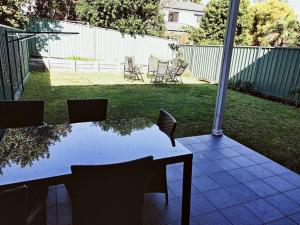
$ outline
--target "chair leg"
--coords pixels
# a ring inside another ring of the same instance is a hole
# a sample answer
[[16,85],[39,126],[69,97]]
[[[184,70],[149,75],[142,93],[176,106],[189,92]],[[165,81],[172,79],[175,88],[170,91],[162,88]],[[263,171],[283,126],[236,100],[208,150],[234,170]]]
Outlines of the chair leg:
[[126,69],[124,64],[123,73],[124,77],[123,75],[124,79],[125,81],[125,76],[126,70],[125,72]]
[[142,81],[143,83],[144,81],[142,74],[139,74]]
[[165,205],[168,206],[168,187],[166,188],[165,197]]
[[167,173],[167,167],[165,164],[164,171],[165,171],[164,174],[164,185],[165,199],[165,205],[168,206],[168,188]]

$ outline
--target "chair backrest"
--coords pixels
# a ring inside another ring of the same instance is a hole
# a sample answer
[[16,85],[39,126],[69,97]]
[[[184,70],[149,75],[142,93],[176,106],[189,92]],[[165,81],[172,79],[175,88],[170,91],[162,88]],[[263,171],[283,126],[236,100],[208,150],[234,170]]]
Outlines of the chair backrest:
[[176,57],[175,59],[172,59],[171,63],[171,67],[175,69],[176,68],[178,67],[179,61]]
[[183,74],[186,69],[188,65],[188,63],[183,62],[178,68],[175,74],[175,75],[180,76]]
[[161,131],[162,131],[168,135],[168,136],[173,137],[177,124],[177,122],[173,116],[169,113],[166,111],[161,109],[160,112],[157,124]]
[[155,72],[157,71],[159,59],[156,57],[151,57],[149,58],[148,71],[151,72]]
[[43,125],[44,117],[44,102],[42,101],[0,101],[0,128],[12,128],[32,126],[38,126]]
[[168,68],[168,63],[169,65],[168,61],[159,61],[158,64],[157,71],[157,75],[163,76],[167,74]]
[[0,224],[7,225],[24,225],[26,224],[27,216],[27,190],[26,186],[22,186],[20,187],[0,192]]
[[106,224],[113,225],[142,225],[144,190],[147,180],[147,176],[153,163],[153,157],[149,156],[141,159],[117,164],[93,166],[72,166],[72,178],[70,191],[72,202],[73,225],[102,225]]
[[134,71],[135,63],[135,57],[133,57],[125,56],[125,69],[128,71],[132,72]]
[[69,122],[72,123],[82,122],[101,121],[106,120],[107,113],[108,99],[85,99],[81,100],[67,100],[69,117]]

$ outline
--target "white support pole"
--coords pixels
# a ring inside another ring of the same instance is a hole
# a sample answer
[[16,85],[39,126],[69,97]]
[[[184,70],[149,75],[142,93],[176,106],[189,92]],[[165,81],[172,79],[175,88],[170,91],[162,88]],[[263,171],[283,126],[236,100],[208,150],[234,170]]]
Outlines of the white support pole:
[[223,135],[222,125],[223,117],[225,106],[227,93],[228,81],[230,69],[232,53],[236,28],[238,14],[239,10],[240,0],[231,0],[230,3],[229,13],[228,17],[226,34],[224,44],[220,74],[216,103],[215,112],[214,123],[212,133],[217,136]]

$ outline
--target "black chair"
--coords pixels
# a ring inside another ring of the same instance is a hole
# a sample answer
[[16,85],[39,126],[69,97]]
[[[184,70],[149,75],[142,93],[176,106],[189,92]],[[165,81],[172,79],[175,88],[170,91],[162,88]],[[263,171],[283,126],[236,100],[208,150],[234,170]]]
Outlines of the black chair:
[[8,190],[0,192],[0,224],[7,225],[47,225],[46,208],[46,196],[44,192],[41,196],[45,196],[42,198],[37,198],[37,193],[33,194],[36,195],[34,199],[29,199],[27,195],[31,195],[29,190],[26,186],[23,186]]
[[69,116],[69,122],[71,123],[84,122],[97,121],[101,121],[106,120],[107,113],[108,99],[85,99],[83,100],[67,100]]
[[[168,196],[167,175],[167,169],[166,165],[162,165],[160,164],[156,165],[154,164],[151,171],[149,180],[149,184],[147,186],[145,190],[145,192],[152,192],[165,193],[166,206],[167,204],[168,206]],[[173,146],[175,144],[172,142],[173,138],[173,135],[175,131],[177,123],[175,119],[172,115],[167,112],[163,110],[160,110],[160,112],[157,124],[161,131],[162,131],[168,135],[171,139],[171,142]]]
[[147,181],[149,170],[153,162],[153,156],[123,163],[107,165],[87,166],[72,166],[72,178],[69,184],[68,190],[71,197],[72,205],[73,225],[142,225],[143,213],[144,189],[145,184]]
[[0,101],[0,128],[12,128],[32,126],[38,126],[43,125],[44,117],[44,102],[42,101]]
[[169,137],[173,137],[177,124],[177,122],[173,116],[169,113],[166,111],[161,109],[160,112],[157,124],[161,131],[162,131],[168,135]]

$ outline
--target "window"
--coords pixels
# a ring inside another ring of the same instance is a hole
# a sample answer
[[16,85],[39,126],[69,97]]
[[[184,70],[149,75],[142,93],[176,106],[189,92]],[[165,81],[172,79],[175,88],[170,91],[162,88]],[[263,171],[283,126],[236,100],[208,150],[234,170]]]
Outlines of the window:
[[196,18],[198,24],[201,20],[201,16],[203,15],[198,14],[194,14],[194,15]]
[[169,22],[178,22],[178,17],[179,13],[177,12],[169,12],[168,19]]

